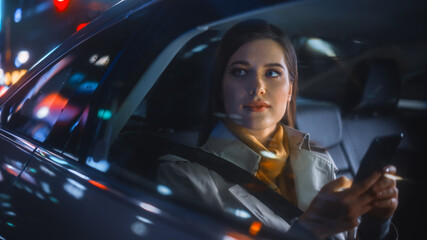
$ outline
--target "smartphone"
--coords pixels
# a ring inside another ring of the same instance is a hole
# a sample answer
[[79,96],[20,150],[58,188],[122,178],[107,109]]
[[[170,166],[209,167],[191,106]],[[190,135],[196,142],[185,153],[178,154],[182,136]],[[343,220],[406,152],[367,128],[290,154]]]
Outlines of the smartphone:
[[353,182],[360,182],[371,175],[376,171],[381,169],[390,163],[397,147],[403,137],[403,133],[397,134],[377,137],[373,139],[368,150],[362,159],[360,166],[354,178]]

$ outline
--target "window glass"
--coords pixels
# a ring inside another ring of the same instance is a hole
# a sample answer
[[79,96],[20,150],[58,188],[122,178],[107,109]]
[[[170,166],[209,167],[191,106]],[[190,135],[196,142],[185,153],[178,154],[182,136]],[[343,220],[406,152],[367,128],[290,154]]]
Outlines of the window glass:
[[36,140],[58,149],[63,149],[72,134],[81,129],[88,114],[88,105],[96,90],[117,57],[128,39],[128,31],[121,30],[119,25],[84,42],[74,49],[29,83],[24,90],[10,99],[11,106],[8,110],[5,123],[7,127]]
[[[206,133],[208,125],[207,121],[214,114],[210,106],[212,86],[212,75],[214,55],[220,40],[219,32],[213,31],[208,31],[195,37],[182,48],[134,110],[117,136],[111,140],[107,134],[97,138],[92,147],[92,152],[87,156],[85,164],[126,185],[151,194],[176,204],[178,203],[197,211],[205,209],[209,203],[202,201],[196,196],[186,198],[182,195],[185,189],[180,186],[171,186],[158,176],[159,167],[171,158],[183,156],[181,151],[187,151],[190,156],[199,151],[198,147],[203,143],[202,135]],[[230,220],[245,221],[251,221],[253,216],[241,206],[231,204],[223,211],[213,210],[213,206],[209,205],[210,214],[225,216]],[[107,131],[109,126],[108,121],[104,121]],[[115,109],[105,105],[102,109]],[[96,129],[101,131],[98,124]],[[116,90],[116,95],[121,91]]]
[[216,32],[207,32],[189,42],[176,56],[135,110],[121,131],[117,138],[112,141],[107,159],[98,156],[97,149],[104,149],[105,143],[98,141],[99,147],[95,146],[93,157],[86,161],[87,165],[120,178],[133,176],[137,176],[143,181],[155,181],[156,167],[161,162],[157,159],[168,152],[163,148],[168,140],[195,147],[199,144],[200,133],[203,129],[209,110],[208,105],[209,99],[212,62],[219,39]]

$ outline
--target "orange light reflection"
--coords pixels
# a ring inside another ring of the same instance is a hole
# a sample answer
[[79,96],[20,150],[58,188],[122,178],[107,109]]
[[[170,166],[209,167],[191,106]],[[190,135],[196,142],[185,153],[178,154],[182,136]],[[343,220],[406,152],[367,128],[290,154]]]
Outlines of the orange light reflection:
[[261,222],[253,222],[250,227],[249,229],[249,233],[254,236],[256,236],[259,232],[261,230],[262,224]]
[[88,182],[97,187],[104,190],[108,190],[108,187],[100,183],[93,180],[88,180]]

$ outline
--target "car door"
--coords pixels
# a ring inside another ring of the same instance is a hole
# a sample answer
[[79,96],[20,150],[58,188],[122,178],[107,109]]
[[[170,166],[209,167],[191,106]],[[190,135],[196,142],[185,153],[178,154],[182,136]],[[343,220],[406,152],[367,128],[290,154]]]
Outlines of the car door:
[[[119,62],[124,66],[128,66],[139,58],[125,56],[127,41],[132,39],[133,30],[138,29],[131,24],[129,19],[110,28],[85,41],[74,43],[76,47],[65,53],[33,78],[5,102],[2,110],[3,130],[13,133],[34,144],[27,162],[16,179],[7,190],[3,192],[0,207],[0,238],[11,239],[139,239],[143,237],[150,239],[217,239],[226,238],[229,231],[235,235],[235,228],[214,220],[194,210],[189,210],[175,205],[171,199],[165,201],[160,199],[168,194],[166,188],[145,180],[135,181],[130,173],[124,180],[124,170],[116,168],[120,175],[105,174],[110,166],[105,160],[102,153],[106,146],[104,134],[93,145],[89,140],[93,134],[99,132],[102,127],[97,121],[107,124],[111,121],[117,100],[110,92],[120,95],[122,88],[133,88],[132,82],[125,77],[126,68],[115,70],[115,63]],[[82,149],[95,149],[94,155],[86,155]],[[134,22],[143,22],[141,18],[135,17]],[[157,57],[156,52],[162,49],[158,49],[149,57]],[[113,105],[107,108],[104,100]],[[186,41],[178,41],[179,48]],[[105,86],[106,81],[113,85]],[[138,56],[138,52],[129,51]],[[171,60],[174,54],[168,56]]]
[[[123,28],[120,23],[86,40],[75,43],[71,50],[65,50],[57,60],[29,79],[23,79],[27,82],[8,98],[2,106],[0,137],[0,203],[0,233],[2,237],[18,239],[33,238],[45,238],[51,233],[60,233],[63,228],[45,229],[49,225],[60,223],[67,224],[66,216],[59,216],[67,206],[72,210],[78,203],[69,199],[78,200],[82,198],[85,186],[81,185],[82,175],[76,171],[77,159],[70,154],[76,152],[70,146],[77,142],[82,142],[82,130],[85,126],[90,103],[96,96],[98,87],[126,45],[130,35],[134,32],[132,28]],[[49,209],[53,210],[55,214],[49,216]],[[63,205],[63,202],[71,203]]]
[[[136,110],[141,110],[140,114],[149,113],[152,128],[169,137],[171,131],[188,129],[203,120],[203,111],[197,113],[198,119],[183,114],[181,120],[168,122],[162,113],[155,110],[163,96],[152,92],[153,97],[147,98],[150,108],[145,108],[144,99],[169,63],[189,40],[208,29],[204,27],[196,28],[193,22],[194,16],[185,13],[186,25],[173,27],[169,18],[182,20],[183,14],[168,3],[167,14],[152,12],[150,20],[126,14],[126,24],[108,28],[87,41],[74,42],[75,47],[38,74],[5,103],[2,114],[4,128],[35,144],[32,150],[32,157],[22,173],[3,196],[10,204],[0,206],[0,237],[18,239],[129,239],[145,237],[149,239],[231,239],[235,236],[248,237],[248,230],[252,220],[238,209],[232,211],[233,216],[245,220],[236,225],[234,219],[225,218],[221,215],[188,203],[179,205],[169,195],[168,188],[149,180],[147,175],[155,175],[155,172],[138,172],[139,176],[125,168],[133,166],[118,163],[119,159],[109,148],[114,142]],[[197,42],[185,52],[195,56],[203,49],[212,51],[218,42],[218,36],[207,31],[204,41],[213,43],[206,49]],[[184,85],[174,82],[186,91],[174,91],[180,96],[209,89],[206,81],[187,92]],[[205,14],[199,14],[202,23],[215,20],[215,13],[205,6]],[[194,102],[196,108],[207,108],[204,103]],[[172,89],[166,80],[164,84],[156,87]],[[165,110],[173,115],[178,110],[170,107]],[[118,153],[122,158],[126,158],[124,149],[119,149]],[[136,29],[144,33],[137,36],[131,34]],[[161,124],[168,128],[157,129],[157,122]],[[194,134],[190,132],[190,142],[194,143]],[[172,70],[169,80],[176,79]],[[174,100],[176,96],[168,96],[167,100]],[[128,24],[132,19],[137,23],[146,24]],[[193,72],[190,65],[185,64],[189,68],[187,72]],[[179,103],[187,103],[184,97]],[[146,171],[150,169],[140,162]],[[127,40],[133,41],[128,47]],[[154,3],[163,4],[162,0]],[[77,35],[77,40],[84,35]],[[219,215],[223,218],[212,218]],[[187,55],[183,54],[184,62]],[[197,96],[204,98],[202,93]]]
[[[15,134],[2,129],[0,129],[0,189],[0,193],[6,190],[12,183],[16,178],[22,171],[30,158],[36,146],[35,144]],[[7,202],[8,197],[4,195],[0,195],[3,201]]]

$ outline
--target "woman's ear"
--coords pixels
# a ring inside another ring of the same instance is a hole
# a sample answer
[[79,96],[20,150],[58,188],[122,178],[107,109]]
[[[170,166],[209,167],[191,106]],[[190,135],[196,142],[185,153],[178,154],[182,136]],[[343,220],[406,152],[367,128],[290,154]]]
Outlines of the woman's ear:
[[293,88],[293,84],[292,81],[289,87],[288,97],[288,101],[289,103],[292,99],[293,91],[292,92]]

